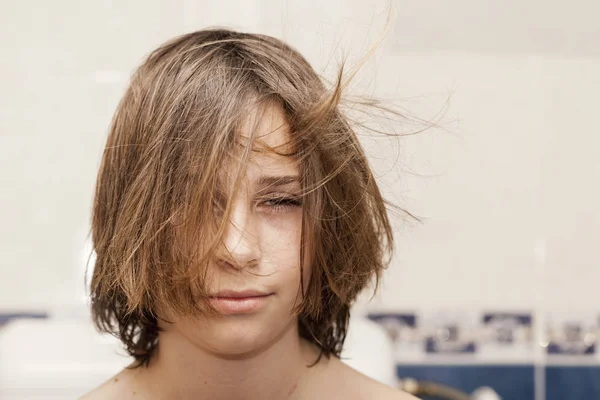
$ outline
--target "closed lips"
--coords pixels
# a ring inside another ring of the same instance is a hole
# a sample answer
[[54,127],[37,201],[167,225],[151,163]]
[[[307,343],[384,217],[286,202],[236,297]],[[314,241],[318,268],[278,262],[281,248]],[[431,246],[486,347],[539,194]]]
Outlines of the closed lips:
[[222,291],[210,297],[216,298],[229,299],[243,299],[259,297],[265,297],[270,295],[271,293],[264,292],[258,291]]

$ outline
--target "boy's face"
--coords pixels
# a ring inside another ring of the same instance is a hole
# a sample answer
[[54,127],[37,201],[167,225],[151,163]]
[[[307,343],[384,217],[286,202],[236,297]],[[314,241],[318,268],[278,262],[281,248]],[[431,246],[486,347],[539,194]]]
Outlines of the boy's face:
[[[180,319],[163,327],[165,331],[161,334],[184,340],[209,352],[226,356],[241,356],[268,346],[296,323],[296,316],[291,314],[293,307],[301,301],[300,286],[300,251],[302,215],[300,172],[297,163],[290,157],[282,156],[263,148],[257,143],[253,152],[239,191],[234,195],[230,222],[224,238],[224,244],[217,252],[215,260],[208,273],[210,301],[220,314],[216,317],[188,318]],[[282,110],[279,106],[272,106],[260,115],[255,136],[279,152],[288,153],[289,128]],[[305,287],[309,283],[310,269],[305,265],[304,272]],[[238,168],[233,165],[224,168]],[[236,174],[234,169],[229,175]],[[243,132],[244,137],[250,132]]]

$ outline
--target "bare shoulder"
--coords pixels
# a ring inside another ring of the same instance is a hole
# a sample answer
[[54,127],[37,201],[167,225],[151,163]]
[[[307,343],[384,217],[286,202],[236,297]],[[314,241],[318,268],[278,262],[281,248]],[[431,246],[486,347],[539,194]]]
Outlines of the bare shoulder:
[[134,378],[135,372],[129,369],[125,369],[96,388],[79,398],[79,400],[90,400],[113,399],[121,399],[125,400],[132,399],[140,399],[141,392],[137,386]]
[[[356,400],[378,399],[381,400],[420,400],[415,397],[402,391],[379,382],[359,372],[347,365],[336,359],[332,358],[330,381],[338,389],[335,397]],[[338,388],[342,388],[346,393],[340,393]]]

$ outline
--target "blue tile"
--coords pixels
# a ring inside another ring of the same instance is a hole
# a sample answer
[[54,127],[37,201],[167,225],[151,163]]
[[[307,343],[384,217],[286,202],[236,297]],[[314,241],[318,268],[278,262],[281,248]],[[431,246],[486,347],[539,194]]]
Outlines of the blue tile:
[[585,400],[600,399],[600,366],[548,366],[546,369],[546,400]]

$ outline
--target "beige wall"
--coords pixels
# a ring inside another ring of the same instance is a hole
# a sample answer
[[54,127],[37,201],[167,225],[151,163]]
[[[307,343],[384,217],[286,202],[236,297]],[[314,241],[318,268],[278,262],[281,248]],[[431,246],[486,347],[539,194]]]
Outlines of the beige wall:
[[[423,223],[398,230],[398,252],[375,304],[377,308],[427,308],[598,309],[596,287],[600,274],[597,252],[600,226],[600,120],[597,109],[600,86],[600,56],[595,50],[600,34],[588,16],[599,11],[596,1],[580,2],[562,14],[550,7],[547,15],[513,4],[518,36],[510,26],[512,8],[488,16],[474,1],[463,0],[460,7],[445,10],[438,1],[398,1],[398,18],[388,39],[356,79],[354,90],[402,100],[402,104],[423,118],[431,118],[452,92],[447,112],[441,123],[445,127],[394,143],[364,139],[385,191],[424,219]],[[174,35],[214,24],[277,35],[298,48],[320,70],[330,77],[342,53],[348,53],[350,64],[356,62],[381,32],[385,15],[385,1],[158,1],[9,1],[0,2],[0,35],[4,44],[0,66],[0,254],[0,310],[62,309],[80,301],[84,243],[95,176],[110,119],[130,73],[148,51]],[[526,36],[541,26],[544,34]],[[472,10],[471,19],[458,18]],[[488,23],[499,18],[510,23]]]

